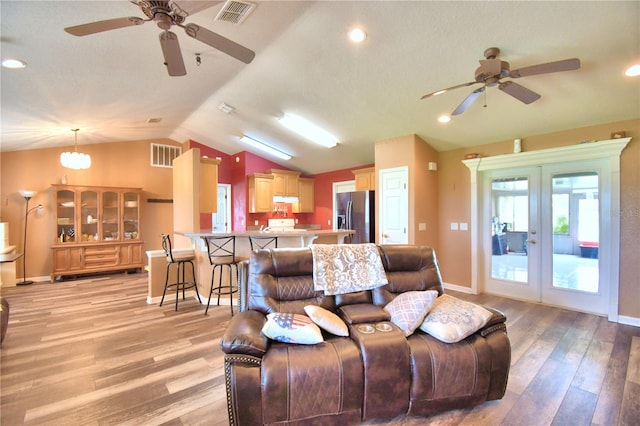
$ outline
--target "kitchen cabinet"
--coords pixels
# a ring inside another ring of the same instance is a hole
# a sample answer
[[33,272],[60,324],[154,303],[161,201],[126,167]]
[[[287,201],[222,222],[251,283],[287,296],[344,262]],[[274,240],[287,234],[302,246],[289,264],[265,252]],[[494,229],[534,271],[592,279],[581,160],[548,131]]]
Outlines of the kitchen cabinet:
[[249,209],[249,213],[264,213],[271,212],[273,208],[273,190],[274,176],[270,174],[255,173],[248,176],[248,187]]
[[[202,157],[198,148],[192,148],[173,160],[173,169],[172,173],[173,179],[172,189],[173,207],[173,231],[187,232],[200,230],[200,215],[213,213],[217,211],[218,166],[221,160]],[[176,239],[174,243],[176,248],[184,247],[189,242]]]
[[315,205],[314,192],[314,180],[309,178],[298,178],[298,202],[293,204],[293,213],[310,213],[314,212]]
[[298,180],[299,180],[300,172],[275,169],[270,169],[266,171],[273,176],[273,196],[297,197],[299,193]]
[[51,281],[60,276],[140,268],[144,266],[142,254],[143,248],[140,232],[140,206],[141,189],[136,188],[59,185],[52,185],[53,199],[54,241],[52,247],[52,264]]
[[369,168],[361,169],[352,171],[355,177],[355,186],[356,191],[369,190],[375,190],[376,181],[375,176],[375,167],[371,167]]

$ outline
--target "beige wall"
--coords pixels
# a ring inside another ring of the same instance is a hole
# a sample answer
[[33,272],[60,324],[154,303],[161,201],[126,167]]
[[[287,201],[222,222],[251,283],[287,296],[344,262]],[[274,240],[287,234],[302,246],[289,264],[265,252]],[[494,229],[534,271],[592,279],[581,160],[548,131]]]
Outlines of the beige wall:
[[[409,219],[408,240],[409,244],[423,244],[438,247],[438,209],[437,204],[438,192],[438,174],[428,170],[428,162],[438,162],[438,154],[435,150],[416,135],[410,135],[377,142],[375,146],[376,172],[378,176],[380,169],[395,168],[407,165],[409,178],[408,187]],[[420,222],[427,226],[424,231],[418,231]],[[379,190],[381,183],[376,176],[376,186]],[[378,221],[376,221],[376,232],[379,236]],[[381,191],[377,191],[379,196]]]
[[[621,155],[621,195],[620,276],[619,314],[625,316],[640,318],[640,226],[640,174],[638,170],[640,162],[640,120],[629,120],[550,134],[527,137],[522,136],[522,150],[528,151],[574,144],[584,141],[609,139],[612,132],[625,131],[626,135],[633,138]],[[460,149],[439,153],[439,196],[438,205],[440,222],[439,233],[438,257],[442,268],[443,277],[446,282],[470,288],[471,276],[470,264],[471,252],[470,232],[451,231],[449,224],[453,222],[470,222],[470,204],[469,171],[461,161],[466,154],[475,152],[485,157],[513,152],[513,141],[509,140],[484,145],[470,149]]]
[[[2,153],[0,160],[0,200],[0,219],[10,223],[10,244],[18,246],[18,252],[22,252],[24,225],[25,200],[17,193],[21,189],[37,190],[38,194],[30,201],[30,207],[42,203],[46,208],[41,212],[33,212],[29,215],[28,230],[28,240],[27,277],[49,276],[51,270],[50,247],[54,241],[52,221],[52,196],[50,188],[51,183],[60,183],[62,176],[66,175],[68,185],[89,185],[139,187],[143,189],[141,208],[142,219],[141,236],[145,243],[144,250],[161,249],[160,233],[172,230],[172,203],[149,203],[146,199],[172,199],[172,168],[150,167],[150,143],[181,145],[170,139],[114,143],[95,145],[80,145],[79,150],[92,155],[92,167],[87,171],[74,171],[63,168],[59,161],[59,154],[74,147],[29,150]],[[17,262],[18,276],[22,277],[22,260]]]

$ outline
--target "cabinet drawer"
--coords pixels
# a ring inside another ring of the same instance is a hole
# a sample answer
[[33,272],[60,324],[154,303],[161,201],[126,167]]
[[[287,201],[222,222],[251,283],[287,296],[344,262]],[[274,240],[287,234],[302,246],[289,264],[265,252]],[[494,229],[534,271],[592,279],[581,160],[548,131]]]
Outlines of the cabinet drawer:
[[110,247],[91,247],[85,248],[84,255],[84,266],[87,268],[100,267],[114,265],[118,265],[118,246],[112,246]]

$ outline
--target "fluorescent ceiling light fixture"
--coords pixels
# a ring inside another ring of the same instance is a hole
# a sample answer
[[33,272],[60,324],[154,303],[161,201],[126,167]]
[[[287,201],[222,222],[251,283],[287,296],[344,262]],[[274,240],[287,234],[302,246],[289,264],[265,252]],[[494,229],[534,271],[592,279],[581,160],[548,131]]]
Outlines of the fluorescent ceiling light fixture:
[[639,76],[640,74],[640,64],[637,64],[630,67],[626,70],[625,75],[632,77]]
[[292,158],[291,155],[285,153],[264,143],[250,137],[246,135],[243,135],[240,140],[245,143],[255,148],[272,155],[278,158],[285,160],[289,160]]
[[336,146],[338,142],[337,138],[328,132],[305,119],[294,114],[285,113],[285,115],[279,119],[280,123],[289,129],[314,142],[329,148]]
[[18,59],[6,59],[2,61],[2,66],[6,68],[13,69],[17,69],[26,68],[26,62],[23,61]]

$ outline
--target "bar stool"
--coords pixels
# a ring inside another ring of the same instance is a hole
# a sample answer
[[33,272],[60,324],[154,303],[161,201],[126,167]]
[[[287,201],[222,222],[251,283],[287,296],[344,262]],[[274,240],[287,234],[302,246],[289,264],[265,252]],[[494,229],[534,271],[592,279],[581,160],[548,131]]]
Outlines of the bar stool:
[[249,236],[250,245],[251,247],[251,251],[254,251],[262,249],[271,248],[277,248],[278,244],[278,236]]
[[[230,302],[231,314],[233,317],[233,294],[238,291],[238,286],[233,284],[232,273],[233,268],[235,268],[236,276],[236,284],[239,278],[239,273],[238,264],[247,259],[236,256],[235,248],[236,236],[203,236],[206,246],[210,263],[213,267],[212,273],[210,294],[207,303],[207,307],[205,311],[205,315],[207,314],[211,298],[214,294],[217,295],[217,306],[220,306],[220,295],[229,295]],[[222,277],[225,266],[229,269],[229,280],[227,289],[223,288]],[[215,270],[219,268],[218,281],[217,286],[215,283]]]
[[[182,295],[184,301],[185,299],[185,289],[194,288],[196,293],[197,298],[200,304],[201,302],[195,280],[195,267],[193,262],[195,258],[195,254],[191,254],[173,255],[171,240],[169,234],[161,234],[162,238],[162,247],[165,253],[167,265],[165,284],[162,298],[160,304],[162,306],[168,287],[176,287],[176,294],[175,311],[177,311],[180,290],[182,290]],[[187,264],[191,265],[194,281],[185,281],[185,269]],[[169,278],[171,265],[176,265],[176,282],[172,283],[169,283]],[[182,272],[182,278],[180,281],[180,272]]]

